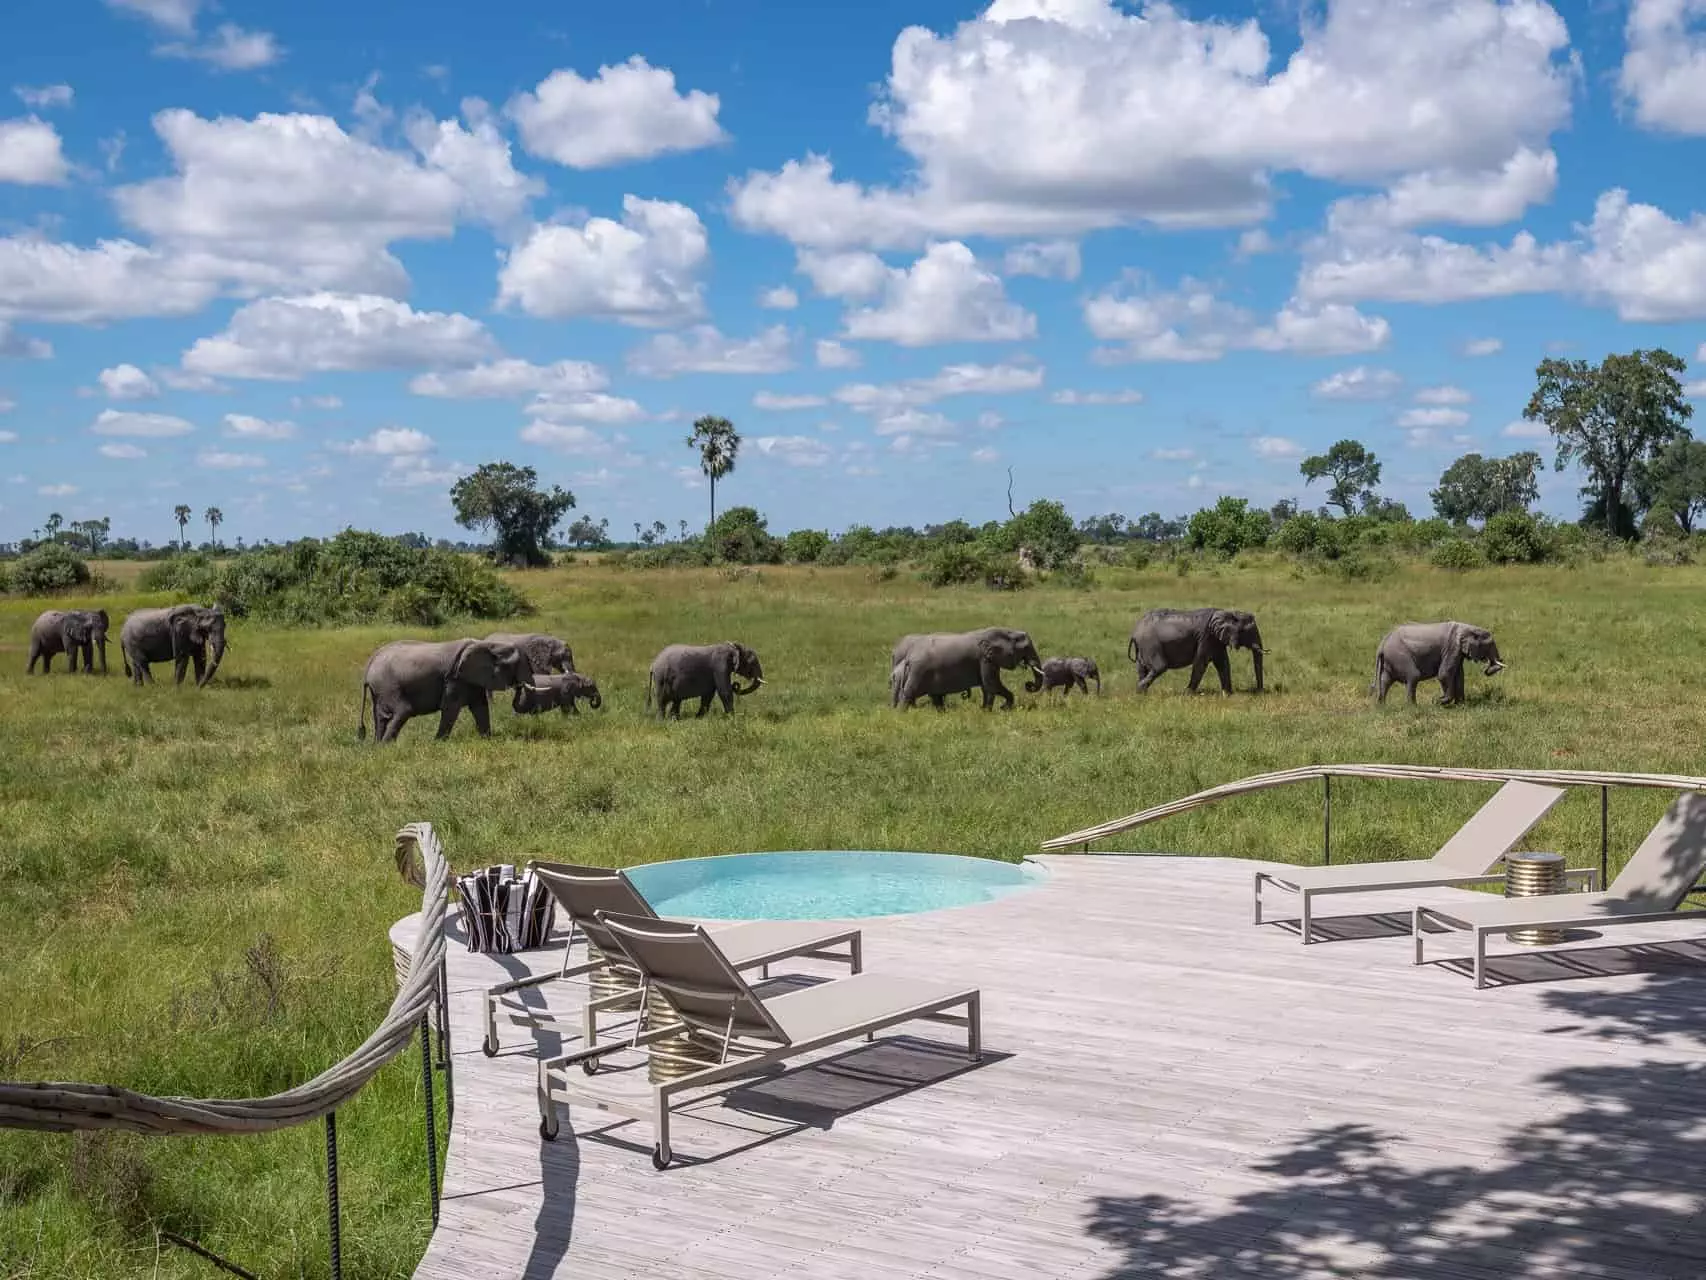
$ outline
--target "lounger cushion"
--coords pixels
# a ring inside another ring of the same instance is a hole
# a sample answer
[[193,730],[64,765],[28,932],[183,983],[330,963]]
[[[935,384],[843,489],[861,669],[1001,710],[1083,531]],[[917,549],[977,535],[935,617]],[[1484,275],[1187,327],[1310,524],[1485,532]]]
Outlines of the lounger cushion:
[[1552,921],[1580,919],[1611,919],[1622,916],[1654,914],[1652,907],[1602,893],[1563,893],[1521,898],[1496,898],[1489,895],[1485,902],[1466,902],[1445,907],[1428,906],[1426,911],[1467,928],[1500,926],[1508,923],[1513,927],[1543,924]]
[[873,973],[861,973],[763,1000],[766,1009],[793,1043],[850,1037],[870,1023],[902,1018],[908,1011],[922,1006],[943,1005],[970,999],[976,989],[919,978]]
[[1440,867],[1430,860],[1411,860],[1386,863],[1357,863],[1323,866],[1300,866],[1265,872],[1272,881],[1291,890],[1343,889],[1348,890],[1363,888],[1371,890],[1399,887],[1420,887],[1453,883],[1483,873],[1473,872],[1459,874]]
[[766,957],[780,959],[798,955],[805,951],[825,948],[857,931],[857,926],[827,924],[821,921],[777,921],[732,924],[722,927],[708,925],[707,930],[731,965],[738,969],[750,967]]

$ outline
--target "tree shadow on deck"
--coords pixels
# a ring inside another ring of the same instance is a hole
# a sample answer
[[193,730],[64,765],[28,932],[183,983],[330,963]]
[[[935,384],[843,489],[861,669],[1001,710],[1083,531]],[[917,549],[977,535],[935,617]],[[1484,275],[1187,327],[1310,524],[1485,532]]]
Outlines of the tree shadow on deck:
[[[1569,1067],[1527,1081],[1507,1070],[1487,1073],[1477,1105],[1503,1090],[1535,1090],[1552,1104],[1546,1119],[1495,1136],[1486,1149],[1442,1160],[1438,1136],[1405,1137],[1369,1123],[1345,1123],[1310,1131],[1263,1161],[1228,1173],[1237,1191],[1208,1203],[1170,1195],[1099,1196],[1087,1204],[1088,1232],[1124,1253],[1105,1278],[1166,1276],[1203,1280],[1309,1280],[1349,1275],[1374,1280],[1521,1280],[1580,1274],[1628,1280],[1682,1280],[1706,1274],[1706,1193],[1698,1174],[1706,1159],[1706,1127],[1699,1122],[1699,1100],[1706,1085],[1706,973],[1656,972],[1636,992],[1546,992],[1545,1004],[1572,1019],[1551,1030],[1562,1035],[1630,1040],[1667,1048],[1673,1057],[1625,1065]],[[1450,1113],[1454,1093],[1441,1089],[1438,1110]]]

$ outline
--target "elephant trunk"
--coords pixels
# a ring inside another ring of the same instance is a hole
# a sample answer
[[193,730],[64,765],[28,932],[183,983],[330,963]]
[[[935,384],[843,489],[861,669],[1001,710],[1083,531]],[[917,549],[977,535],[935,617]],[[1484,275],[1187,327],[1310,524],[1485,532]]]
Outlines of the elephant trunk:
[[1502,660],[1495,642],[1490,642],[1489,658],[1484,672],[1488,676],[1495,676],[1507,666]]
[[740,696],[744,696],[755,692],[765,683],[763,677],[755,675],[750,678],[750,684],[743,688],[739,685],[738,681],[730,681],[733,693]]
[[213,637],[211,652],[211,662],[200,682],[204,686],[212,681],[219,667],[226,650],[227,643],[222,631]]
[[1023,687],[1027,693],[1037,693],[1043,689],[1045,680],[1044,674],[1040,667],[1034,665],[1030,668],[1034,677],[1025,683]]
[[596,690],[588,695],[588,704],[591,709],[598,710],[602,708],[602,697]]
[[1264,658],[1265,650],[1258,642],[1252,649],[1252,657],[1254,676],[1254,687],[1256,692],[1262,692],[1264,687]]

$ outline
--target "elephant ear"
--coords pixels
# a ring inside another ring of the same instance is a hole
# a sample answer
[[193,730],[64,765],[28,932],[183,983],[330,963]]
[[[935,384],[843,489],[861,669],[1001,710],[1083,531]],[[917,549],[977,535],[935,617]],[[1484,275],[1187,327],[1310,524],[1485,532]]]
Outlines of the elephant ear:
[[1239,628],[1239,620],[1234,612],[1223,610],[1216,610],[1211,616],[1208,629],[1224,644],[1231,645],[1235,643]]
[[99,624],[102,629],[106,629],[110,628],[110,621],[108,613],[104,608],[96,612],[95,616],[98,620]]
[[494,645],[484,641],[468,640],[463,643],[453,656],[447,673],[449,680],[474,684],[487,689],[495,687],[498,682],[498,664]]

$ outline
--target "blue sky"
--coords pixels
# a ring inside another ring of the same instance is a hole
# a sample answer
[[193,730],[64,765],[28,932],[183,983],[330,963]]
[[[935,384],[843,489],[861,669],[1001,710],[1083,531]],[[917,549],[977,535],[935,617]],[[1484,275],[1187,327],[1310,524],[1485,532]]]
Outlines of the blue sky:
[[133,0],[24,0],[7,14],[0,80],[0,541],[28,534],[51,511],[165,542],[177,502],[224,510],[223,538],[281,538],[354,526],[454,534],[446,492],[457,473],[495,458],[531,464],[620,534],[636,520],[702,523],[707,496],[682,439],[699,413],[731,417],[747,444],[719,499],[758,505],[778,529],[998,517],[1012,466],[1017,498],[1060,497],[1075,514],[1187,512],[1224,493],[1319,502],[1297,473],[1298,458],[1348,434],[1384,460],[1385,490],[1423,514],[1440,471],[1462,452],[1541,451],[1545,508],[1573,515],[1579,477],[1550,473],[1551,447],[1519,424],[1539,359],[1662,344],[1700,366],[1706,334],[1706,1],[1546,4],[1533,0],[1356,0],[1124,7],[1097,0],[791,6],[739,0],[588,6]]

